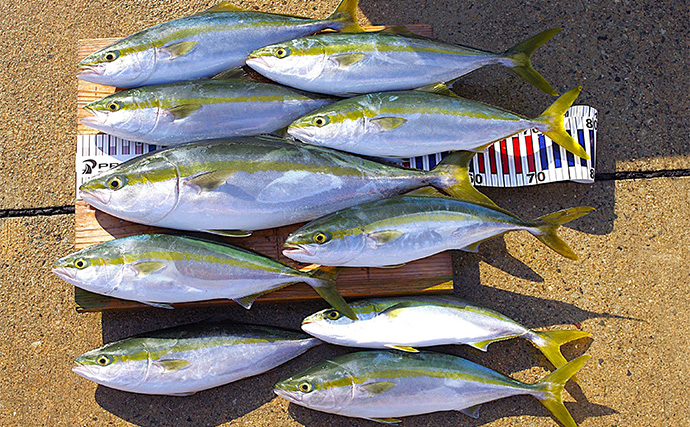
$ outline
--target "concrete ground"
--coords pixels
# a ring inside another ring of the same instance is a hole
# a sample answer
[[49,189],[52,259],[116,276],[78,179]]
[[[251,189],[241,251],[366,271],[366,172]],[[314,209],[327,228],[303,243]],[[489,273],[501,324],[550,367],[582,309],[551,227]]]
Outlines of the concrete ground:
[[[592,333],[593,339],[565,348],[568,359],[584,353],[593,355],[579,375],[580,383],[567,386],[566,405],[580,426],[690,426],[689,393],[690,311],[688,305],[690,218],[687,213],[690,185],[689,103],[690,11],[684,2],[622,0],[566,2],[512,1],[447,2],[438,0],[360,1],[361,24],[432,24],[439,39],[499,52],[548,27],[563,27],[563,31],[535,54],[533,64],[561,92],[581,83],[585,89],[577,102],[599,109],[598,180],[594,185],[552,184],[526,189],[486,190],[497,203],[526,218],[563,208],[587,203],[598,210],[561,232],[583,260],[570,262],[549,251],[529,235],[517,233],[484,244],[478,254],[457,253],[455,257],[456,295],[499,311],[531,327],[573,326]],[[222,425],[375,425],[371,422],[318,413],[292,404],[272,394],[272,384],[293,371],[349,350],[326,345],[263,375],[184,398],[133,395],[98,386],[70,372],[71,361],[84,351],[133,334],[222,314],[238,320],[297,328],[302,317],[324,306],[320,303],[261,305],[248,312],[233,306],[211,309],[145,310],[98,314],[77,314],[73,308],[73,288],[50,273],[52,261],[73,251],[73,214],[49,215],[39,208],[73,206],[77,39],[124,36],[145,27],[205,9],[212,1],[42,1],[2,1],[0,139],[0,426],[65,425],[213,426]],[[490,66],[462,79],[454,88],[462,95],[530,115],[540,113],[552,100],[504,69]],[[468,426],[547,426],[556,424],[536,400],[525,396],[485,404],[476,420],[454,411],[407,418],[403,425]],[[526,341],[514,340],[492,345],[487,353],[453,345],[438,350],[463,356],[524,381],[534,382],[548,371],[545,359]],[[237,3],[248,8],[318,17],[326,16],[336,6],[336,0],[263,2],[250,0]]]

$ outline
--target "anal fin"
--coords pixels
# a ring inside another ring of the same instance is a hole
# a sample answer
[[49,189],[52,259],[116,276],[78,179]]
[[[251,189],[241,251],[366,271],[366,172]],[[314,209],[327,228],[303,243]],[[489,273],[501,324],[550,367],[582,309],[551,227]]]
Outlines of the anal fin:
[[385,347],[398,350],[401,351],[413,353],[417,353],[420,351],[410,346],[402,346],[391,344],[386,344]]

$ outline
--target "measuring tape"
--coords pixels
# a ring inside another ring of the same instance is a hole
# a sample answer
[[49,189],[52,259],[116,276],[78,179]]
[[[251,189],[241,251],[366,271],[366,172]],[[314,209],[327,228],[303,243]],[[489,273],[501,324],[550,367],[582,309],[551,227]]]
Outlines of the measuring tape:
[[[553,142],[550,138],[535,130],[531,129],[497,142],[475,156],[470,164],[469,172],[472,183],[477,186],[508,187],[526,186],[559,181],[573,181],[583,183],[594,183],[596,159],[597,110],[587,106],[573,106],[566,112],[564,123],[566,131],[585,148],[591,159],[585,160],[575,156]],[[136,156],[153,151],[163,147],[130,141],[106,134],[77,135],[76,176],[76,195],[81,184]],[[433,169],[447,152],[407,159],[403,159],[401,165],[426,170]]]
[[[494,143],[481,153],[478,153],[470,164],[469,173],[471,181],[475,186],[504,187],[519,187],[559,181],[572,181],[582,183],[593,183],[596,170],[596,152],[597,110],[588,106],[573,106],[565,113],[564,126],[566,130],[585,150],[590,156],[590,161],[577,157],[552,141],[553,140],[533,128]],[[433,169],[447,153],[438,153],[402,160],[401,165],[426,170]]]

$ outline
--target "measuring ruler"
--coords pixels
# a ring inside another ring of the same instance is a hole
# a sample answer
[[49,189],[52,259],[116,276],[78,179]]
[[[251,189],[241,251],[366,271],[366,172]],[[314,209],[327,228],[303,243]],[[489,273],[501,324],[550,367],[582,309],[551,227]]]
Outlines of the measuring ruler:
[[[587,106],[572,106],[565,114],[564,125],[566,130],[585,150],[590,156],[589,160],[582,159],[565,150],[539,131],[530,129],[495,143],[474,157],[469,168],[470,181],[477,186],[502,187],[515,187],[562,181],[572,181],[582,183],[593,183],[596,170],[597,109]],[[405,159],[401,162],[404,166],[427,170],[433,169],[447,153],[435,154]]]
[[[587,106],[573,106],[567,111],[564,122],[565,128],[585,149],[592,159],[585,160],[575,156],[558,145],[545,135],[533,129],[527,130],[495,143],[474,157],[469,169],[470,179],[475,186],[514,187],[561,181],[573,181],[583,183],[593,183],[595,174],[596,150],[597,110]],[[77,135],[76,176],[76,195],[81,184],[97,176],[134,157],[162,148],[161,146],[126,140],[106,134]],[[438,164],[446,153],[440,153],[402,160],[401,164],[419,169],[430,170]]]

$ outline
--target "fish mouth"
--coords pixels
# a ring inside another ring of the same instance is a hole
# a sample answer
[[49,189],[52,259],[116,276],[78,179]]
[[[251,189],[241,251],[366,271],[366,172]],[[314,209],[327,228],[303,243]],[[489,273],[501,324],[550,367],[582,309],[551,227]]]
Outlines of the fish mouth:
[[93,373],[87,366],[75,361],[72,367],[72,371],[79,375],[88,379],[94,378],[93,377]]
[[246,59],[246,64],[253,68],[256,66],[261,69],[266,69],[270,68],[270,66],[268,62],[262,57],[261,56],[249,55],[247,61]]
[[80,189],[80,194],[81,198],[87,202],[92,205],[96,205],[107,206],[109,202],[111,197],[111,192],[107,191],[95,189]]
[[311,134],[304,129],[290,126],[291,127],[288,127],[287,133],[293,137],[303,142],[308,143],[310,142]]
[[282,389],[280,385],[278,384],[277,384],[274,389],[274,393],[279,396],[289,401],[297,404],[301,404],[302,401],[301,396],[296,395],[289,391]]
[[298,244],[288,243],[284,243],[284,248],[282,252],[284,255],[290,257],[290,255],[300,255],[313,256],[313,253],[306,246]]
[[63,267],[53,267],[52,272],[60,278],[67,282],[71,283],[74,281],[75,277],[74,273],[71,268]]
[[93,76],[99,76],[103,74],[103,67],[96,65],[78,65],[77,76],[79,78]]

